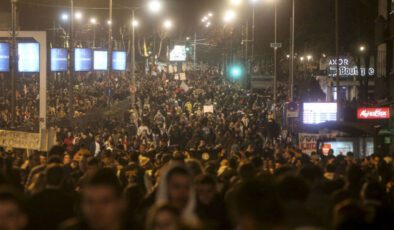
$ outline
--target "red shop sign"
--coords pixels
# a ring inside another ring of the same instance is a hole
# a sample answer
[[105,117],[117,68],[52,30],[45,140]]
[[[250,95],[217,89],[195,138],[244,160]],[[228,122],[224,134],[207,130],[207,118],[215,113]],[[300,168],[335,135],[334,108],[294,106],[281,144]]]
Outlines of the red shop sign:
[[382,107],[384,108],[358,108],[357,114],[357,118],[360,119],[372,119],[370,120],[377,119],[390,119],[390,108],[386,107]]

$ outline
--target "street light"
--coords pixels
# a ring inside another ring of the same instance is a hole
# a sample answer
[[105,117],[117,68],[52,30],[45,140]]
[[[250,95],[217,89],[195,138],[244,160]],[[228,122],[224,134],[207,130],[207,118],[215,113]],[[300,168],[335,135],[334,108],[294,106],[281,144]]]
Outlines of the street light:
[[312,60],[313,56],[312,58],[312,55],[307,55],[307,59],[308,61]]
[[76,12],[75,15],[75,19],[80,20],[83,18],[83,14],[80,12]]
[[62,13],[64,14],[61,14],[61,20],[64,21],[68,21],[69,17],[70,16],[66,13]]
[[173,22],[170,20],[168,19],[164,21],[163,25],[165,29],[171,29],[173,26]]
[[135,19],[131,21],[132,28],[133,27],[138,27],[140,23],[139,22],[139,21]]
[[155,13],[157,13],[161,11],[163,6],[161,1],[159,0],[151,0],[148,4],[148,8],[150,12]]
[[241,0],[230,0],[230,3],[235,6],[240,6],[241,5],[243,1]]
[[364,47],[363,45],[359,47],[359,50],[360,52],[364,52],[366,48],[365,49],[365,45]]
[[97,19],[96,18],[92,18],[91,17],[90,22],[92,25],[96,25],[97,23]]
[[304,61],[304,57],[302,55],[300,58],[301,63],[302,62]]
[[112,21],[111,20],[107,20],[107,23],[110,27],[112,25]]
[[227,10],[225,13],[223,18],[224,22],[228,23],[233,21],[234,19],[235,21],[236,15],[235,11],[230,9],[231,10]]
[[93,28],[93,48],[95,48],[96,40],[96,35],[95,28],[97,23],[97,19],[93,17],[93,18],[90,19],[90,23],[92,24]]

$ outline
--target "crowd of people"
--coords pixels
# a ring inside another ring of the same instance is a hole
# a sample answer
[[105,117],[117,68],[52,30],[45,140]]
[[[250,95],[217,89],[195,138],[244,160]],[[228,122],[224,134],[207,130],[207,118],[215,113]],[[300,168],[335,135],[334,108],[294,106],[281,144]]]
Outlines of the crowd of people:
[[[139,78],[135,103],[121,113],[89,120],[77,126],[56,122],[51,125],[57,130],[58,143],[47,152],[30,152],[0,148],[0,229],[11,230],[34,229],[50,230],[57,229],[72,230],[76,229],[105,230],[139,229],[156,230],[203,229],[239,229],[246,230],[269,229],[275,230],[288,229],[393,229],[394,185],[392,156],[375,155],[361,159],[357,158],[350,152],[345,155],[338,155],[331,150],[326,156],[320,151],[308,155],[296,148],[293,134],[281,128],[274,118],[273,113],[279,114],[280,105],[273,106],[270,89],[257,93],[243,89],[227,81],[213,71],[188,73],[185,81],[176,80],[163,72],[154,76]],[[77,81],[88,83],[75,88],[74,110],[86,114],[95,107],[127,98],[129,90],[126,76],[96,79],[93,75]],[[49,103],[55,116],[66,117],[68,113],[67,90],[59,91],[53,90],[53,99]],[[59,89],[66,80],[58,79],[60,85],[52,84]]]
[[[97,110],[108,108],[114,101],[125,100],[129,92],[128,83],[124,74],[117,74],[110,78],[106,74],[99,72],[89,72],[85,73],[77,73],[70,85],[70,80],[68,76],[61,73],[57,73],[49,76],[47,80],[47,120],[49,124],[54,125],[66,123],[65,120],[70,120],[81,117],[87,114]],[[0,96],[2,99],[0,102],[0,126],[4,129],[14,129],[24,131],[38,132],[39,110],[39,76],[34,74],[19,76],[16,83],[15,122],[14,126],[12,125],[11,96],[11,88],[8,84],[10,81],[2,74],[0,74]]]

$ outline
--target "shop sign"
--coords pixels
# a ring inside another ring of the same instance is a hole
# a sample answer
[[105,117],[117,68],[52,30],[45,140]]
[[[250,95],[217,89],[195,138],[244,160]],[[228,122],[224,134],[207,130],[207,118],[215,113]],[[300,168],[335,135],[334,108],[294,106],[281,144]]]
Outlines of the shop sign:
[[390,119],[390,108],[386,107],[382,107],[384,108],[358,108],[357,114],[357,118],[363,120],[367,120],[386,119]]

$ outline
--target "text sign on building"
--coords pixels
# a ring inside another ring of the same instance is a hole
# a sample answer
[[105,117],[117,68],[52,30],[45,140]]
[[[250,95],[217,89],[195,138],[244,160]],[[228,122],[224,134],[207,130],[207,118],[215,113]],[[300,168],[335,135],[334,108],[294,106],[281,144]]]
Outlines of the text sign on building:
[[[361,65],[360,69],[352,58],[348,57],[342,57],[344,58],[339,58],[338,60],[335,58],[331,58],[327,59],[325,64],[323,65],[325,70],[326,68],[329,76],[337,76],[337,66],[339,70],[339,76],[343,77],[352,76],[364,76],[368,75],[371,76],[375,75],[375,69],[371,67],[367,69]],[[359,73],[360,70],[360,75]]]
[[358,108],[357,114],[357,118],[363,120],[371,120],[386,119],[390,119],[390,108],[386,107],[382,107],[384,108]]

